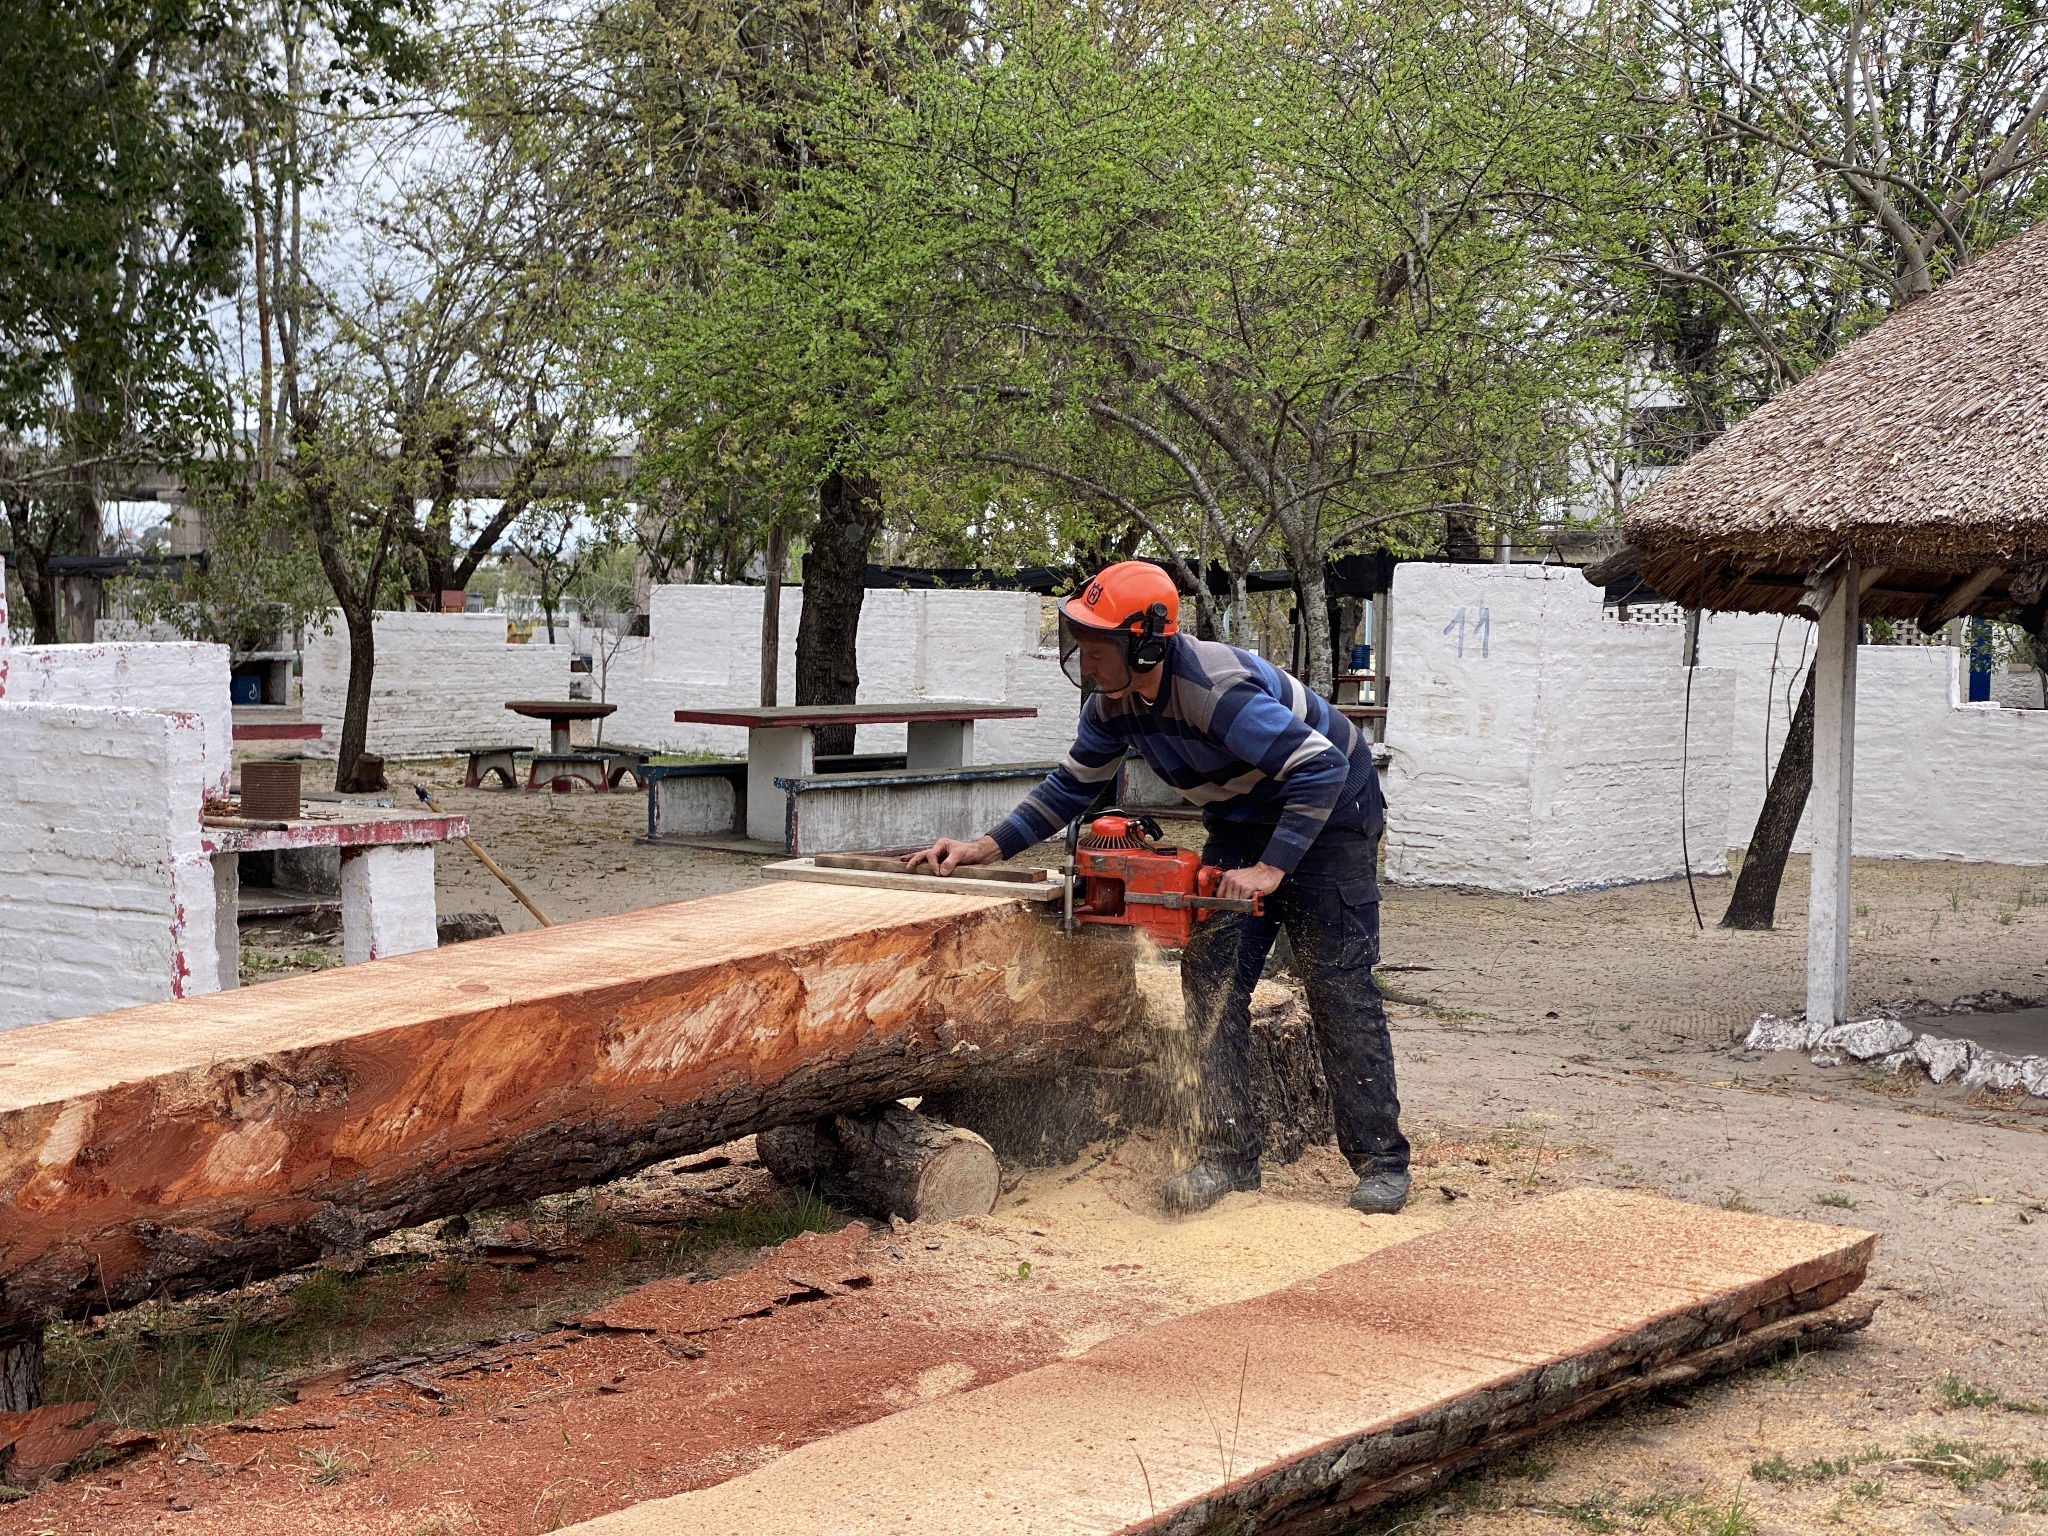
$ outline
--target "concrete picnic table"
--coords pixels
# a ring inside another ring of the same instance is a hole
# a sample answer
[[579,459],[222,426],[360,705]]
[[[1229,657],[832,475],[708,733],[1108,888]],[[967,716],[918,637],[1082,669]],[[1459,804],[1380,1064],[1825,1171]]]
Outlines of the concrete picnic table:
[[607,703],[577,700],[507,701],[504,708],[524,716],[549,720],[551,730],[551,755],[571,755],[570,723],[579,720],[601,719],[615,712],[618,706]]
[[225,989],[239,985],[234,956],[238,954],[239,860],[240,854],[333,847],[340,852],[343,959],[346,964],[437,947],[433,844],[469,836],[467,817],[431,814],[385,806],[316,803],[297,818],[278,822],[212,815],[202,817],[201,844],[213,861],[221,964],[220,984]]
[[676,722],[744,727],[749,731],[747,759],[747,836],[780,844],[786,836],[784,798],[776,793],[776,780],[808,775],[814,771],[814,731],[826,726],[904,723],[908,728],[906,771],[957,769],[973,765],[973,725],[976,720],[1036,718],[1034,707],[937,702],[925,704],[871,704],[685,709],[675,711]]

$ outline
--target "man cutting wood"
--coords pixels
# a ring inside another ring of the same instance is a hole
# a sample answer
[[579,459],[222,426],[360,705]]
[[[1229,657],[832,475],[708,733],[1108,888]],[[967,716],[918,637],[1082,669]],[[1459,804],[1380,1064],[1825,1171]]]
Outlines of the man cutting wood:
[[1165,1206],[1181,1214],[1205,1209],[1231,1190],[1258,1189],[1265,1132],[1252,1115],[1249,1097],[1250,996],[1281,927],[1288,932],[1333,1101],[1339,1145],[1359,1177],[1349,1203],[1369,1215],[1398,1212],[1409,1193],[1409,1145],[1401,1131],[1390,1037],[1372,969],[1380,954],[1376,851],[1386,812],[1365,735],[1326,701],[1256,655],[1178,632],[1178,592],[1162,568],[1132,560],[1111,566],[1058,606],[1062,666],[1084,694],[1077,740],[1063,763],[991,832],[972,842],[943,838],[905,859],[944,875],[962,866],[995,863],[1057,833],[1089,807],[1130,749],[1202,812],[1208,835],[1202,861],[1223,870],[1217,895],[1264,899],[1264,913],[1226,912],[1204,918],[1182,955],[1186,1016],[1200,1031],[1198,1158],[1161,1189]]

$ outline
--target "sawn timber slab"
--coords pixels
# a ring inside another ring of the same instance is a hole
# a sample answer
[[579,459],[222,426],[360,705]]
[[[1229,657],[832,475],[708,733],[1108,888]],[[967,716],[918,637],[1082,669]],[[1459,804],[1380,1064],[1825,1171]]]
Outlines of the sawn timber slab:
[[806,885],[767,886],[427,951],[231,991],[23,1028],[0,1039],[0,1332],[272,1271],[419,1221],[600,1181],[749,1132],[1084,1053],[1129,1022],[1134,995],[1128,946],[1065,938],[1040,915],[1004,898]]
[[1640,1193],[1576,1189],[1476,1218],[1248,1301],[1207,1309],[1098,1345],[1079,1356],[887,1417],[793,1450],[761,1469],[711,1488],[640,1504],[569,1529],[584,1536],[1108,1536],[1112,1533],[1335,1532],[1373,1504],[1411,1496],[1468,1465],[1623,1396],[1736,1366],[1796,1334],[1824,1338],[1867,1322],[1864,1304],[1841,1301],[1863,1279],[1875,1240],[1869,1233],[1703,1208]]

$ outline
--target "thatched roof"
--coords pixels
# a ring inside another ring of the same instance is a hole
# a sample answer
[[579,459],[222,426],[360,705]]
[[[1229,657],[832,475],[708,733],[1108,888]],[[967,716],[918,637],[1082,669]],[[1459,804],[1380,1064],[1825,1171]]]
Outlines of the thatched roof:
[[1747,417],[1692,459],[1658,479],[1622,516],[1623,530],[1650,585],[1675,602],[1738,611],[1790,612],[1813,572],[1844,556],[1883,571],[1864,594],[1864,613],[1941,621],[1961,613],[2008,616],[2037,604],[2048,581],[2048,222],[1994,248],[1933,294],[1904,307],[1794,388]]

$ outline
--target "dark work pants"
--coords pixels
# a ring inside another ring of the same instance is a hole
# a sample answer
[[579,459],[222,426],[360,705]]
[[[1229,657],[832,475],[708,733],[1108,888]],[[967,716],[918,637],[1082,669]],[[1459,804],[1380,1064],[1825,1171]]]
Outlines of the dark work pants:
[[[1221,913],[1200,920],[1182,956],[1182,978],[1187,1018],[1200,1032],[1200,1152],[1225,1162],[1256,1162],[1265,1148],[1264,1127],[1254,1122],[1249,1100],[1250,997],[1271,947],[1283,925],[1289,936],[1333,1102],[1338,1145],[1359,1174],[1407,1170],[1411,1149],[1401,1130],[1391,1043],[1382,998],[1371,972],[1379,957],[1379,897],[1375,871],[1377,833],[1331,826],[1318,838],[1295,871],[1265,901],[1265,914]],[[1224,826],[1212,830],[1203,861],[1228,869],[1257,863],[1270,829]]]

